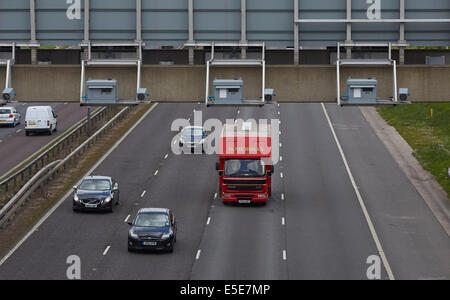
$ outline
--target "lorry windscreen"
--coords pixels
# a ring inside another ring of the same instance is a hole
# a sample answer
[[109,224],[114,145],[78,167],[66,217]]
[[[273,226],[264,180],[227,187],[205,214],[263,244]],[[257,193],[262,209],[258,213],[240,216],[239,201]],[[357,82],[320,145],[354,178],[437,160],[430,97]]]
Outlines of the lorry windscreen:
[[265,177],[265,168],[263,162],[259,159],[229,159],[225,161],[224,175],[228,177]]

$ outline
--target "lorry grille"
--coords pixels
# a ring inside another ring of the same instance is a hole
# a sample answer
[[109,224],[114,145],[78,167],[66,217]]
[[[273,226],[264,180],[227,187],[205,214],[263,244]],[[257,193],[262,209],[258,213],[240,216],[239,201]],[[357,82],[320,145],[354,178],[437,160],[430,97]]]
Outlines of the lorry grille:
[[259,180],[240,180],[228,179],[224,179],[223,182],[225,184],[240,184],[257,185],[261,185],[266,184],[266,180],[265,179]]
[[262,190],[263,187],[260,185],[228,185],[225,187],[229,190],[246,191],[257,191]]

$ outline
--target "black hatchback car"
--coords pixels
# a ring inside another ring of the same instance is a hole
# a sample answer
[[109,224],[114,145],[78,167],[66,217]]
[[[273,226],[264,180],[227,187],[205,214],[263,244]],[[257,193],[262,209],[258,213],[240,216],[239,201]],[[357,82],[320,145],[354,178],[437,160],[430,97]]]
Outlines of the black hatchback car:
[[144,208],[139,210],[134,221],[127,222],[131,227],[128,236],[128,251],[141,250],[165,250],[173,253],[174,245],[176,242],[177,227],[175,217],[171,210],[164,208]]
[[88,210],[105,211],[113,212],[114,207],[119,203],[119,188],[118,183],[114,181],[111,177],[103,176],[89,176],[84,178],[80,185],[78,187],[74,186],[75,192],[73,202],[73,211],[84,211]]

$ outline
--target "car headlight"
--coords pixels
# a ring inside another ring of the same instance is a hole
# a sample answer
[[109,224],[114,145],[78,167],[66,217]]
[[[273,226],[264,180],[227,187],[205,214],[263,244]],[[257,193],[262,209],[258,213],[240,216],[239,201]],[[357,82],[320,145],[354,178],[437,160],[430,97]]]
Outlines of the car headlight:
[[111,201],[111,197],[107,197],[104,201],[105,203],[109,203]]
[[170,238],[172,236],[172,232],[165,234],[162,235],[161,239],[165,240]]
[[138,239],[138,235],[131,230],[129,232],[129,236],[134,239]]
[[74,196],[74,200],[75,202],[79,202],[80,201],[79,197],[75,194]]

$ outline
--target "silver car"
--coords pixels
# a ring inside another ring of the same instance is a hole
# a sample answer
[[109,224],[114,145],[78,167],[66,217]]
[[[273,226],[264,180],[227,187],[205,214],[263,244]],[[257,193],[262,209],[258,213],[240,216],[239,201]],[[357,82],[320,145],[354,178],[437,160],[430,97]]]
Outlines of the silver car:
[[205,131],[202,127],[198,126],[189,126],[182,129],[180,136],[179,146],[185,148],[186,150],[190,150],[193,151],[198,148],[203,152],[204,152],[206,144],[205,146],[204,144],[206,139],[206,135]]
[[20,124],[21,116],[14,107],[0,107],[0,125],[8,125],[14,127],[18,124]]

